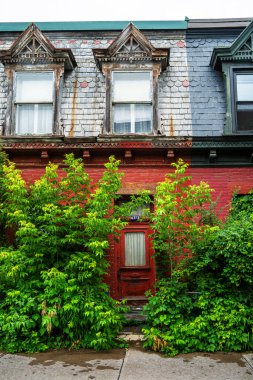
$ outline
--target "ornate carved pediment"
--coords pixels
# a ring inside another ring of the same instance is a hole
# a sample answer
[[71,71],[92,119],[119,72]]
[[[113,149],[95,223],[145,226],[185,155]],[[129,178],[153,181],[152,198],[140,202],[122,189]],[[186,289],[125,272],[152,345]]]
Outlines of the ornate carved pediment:
[[107,49],[93,49],[93,53],[97,64],[101,70],[103,63],[108,62],[122,63],[149,62],[160,62],[164,70],[167,67],[169,55],[169,49],[156,49],[144,35],[140,30],[135,27],[131,22],[119,35]]
[[0,61],[4,64],[35,64],[64,63],[65,69],[72,69],[76,66],[76,62],[71,49],[65,49],[55,48],[48,38],[42,33],[33,22],[15,41],[11,47],[7,50],[0,50]]
[[226,48],[215,48],[212,55],[210,64],[214,69],[221,70],[222,62],[248,62],[253,63],[253,20],[244,30],[233,43],[230,47]]

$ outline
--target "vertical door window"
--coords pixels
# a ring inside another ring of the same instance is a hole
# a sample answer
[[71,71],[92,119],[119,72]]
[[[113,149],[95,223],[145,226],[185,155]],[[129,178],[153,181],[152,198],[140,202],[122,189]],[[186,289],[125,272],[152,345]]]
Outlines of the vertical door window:
[[146,252],[145,233],[143,232],[126,232],[125,235],[125,266],[142,266],[146,265]]
[[113,72],[113,79],[112,103],[113,121],[113,132],[117,134],[126,134],[130,133],[147,134],[152,132],[152,102],[151,79],[151,72]]
[[244,74],[240,73],[236,73],[236,102],[235,106],[236,110],[237,130],[240,131],[253,131],[253,73],[248,72]]
[[16,75],[16,94],[15,98],[16,112],[16,134],[47,134],[52,133],[53,127],[53,72],[18,72]]

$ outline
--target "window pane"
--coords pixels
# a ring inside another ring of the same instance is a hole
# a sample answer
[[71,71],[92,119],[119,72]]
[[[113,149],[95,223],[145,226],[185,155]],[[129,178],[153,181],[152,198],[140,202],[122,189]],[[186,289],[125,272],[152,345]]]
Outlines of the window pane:
[[18,105],[17,110],[16,123],[17,127],[16,130],[17,134],[33,134],[34,132],[34,105],[21,104],[23,105]]
[[152,107],[149,105],[137,105],[136,103],[135,108],[135,133],[151,133],[151,129]]
[[130,105],[126,104],[127,105],[115,105],[113,108],[113,127],[114,133],[123,134],[132,132],[131,131],[131,114]]
[[113,101],[118,102],[128,101],[132,102],[139,101],[151,101],[151,89],[150,72],[114,72],[113,77]]
[[39,105],[38,106],[38,116],[37,129],[37,133],[40,134],[52,133],[52,113],[53,109],[52,105],[48,104],[41,104]]
[[16,94],[16,102],[30,102],[34,103],[43,102],[52,102],[53,98],[53,73],[47,72],[43,73],[39,72],[22,72],[17,73]]
[[237,130],[241,131],[245,131],[249,130],[252,131],[253,129],[253,101],[251,104],[247,103],[246,104],[240,103],[237,104]]
[[142,266],[146,264],[145,240],[145,233],[141,232],[132,232],[130,233],[125,233],[125,265],[128,266]]
[[52,115],[53,109],[52,105],[48,104],[19,104],[17,107],[16,130],[17,134],[45,134],[52,133]]
[[236,75],[237,83],[237,100],[240,101],[253,101],[253,74],[238,74]]

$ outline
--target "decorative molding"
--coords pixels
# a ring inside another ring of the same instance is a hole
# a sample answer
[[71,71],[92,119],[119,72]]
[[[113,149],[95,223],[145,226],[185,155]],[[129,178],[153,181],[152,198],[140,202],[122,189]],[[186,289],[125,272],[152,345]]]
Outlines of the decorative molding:
[[139,29],[137,29],[133,23],[129,23],[128,25],[118,36],[111,44],[108,48],[104,49],[93,49],[93,53],[98,67],[102,72],[102,67],[103,63],[128,63],[145,62],[160,63],[163,70],[167,67],[169,58],[169,49],[156,49]]
[[55,48],[48,38],[42,33],[33,22],[14,42],[11,47],[7,50],[0,50],[0,60],[4,65],[17,64],[38,64],[63,63],[66,70],[70,70],[74,69],[77,65],[73,54],[71,49],[65,48]]
[[133,142],[129,141],[130,142],[125,141],[121,142],[122,141],[118,142],[118,146],[121,148],[129,148],[127,149],[136,148],[151,148],[152,146],[152,142],[138,141]]
[[222,62],[248,62],[253,63],[253,20],[244,30],[233,43],[230,47],[224,48],[214,48],[211,59],[210,64],[214,69],[222,71]]
[[232,138],[206,139],[193,140],[195,138],[181,139],[172,139],[170,138],[161,140],[155,139],[155,138],[149,141],[126,141],[119,140],[115,141],[100,141],[88,142],[82,141],[78,142],[77,139],[64,141],[38,141],[21,141],[17,138],[14,139],[2,138],[0,144],[3,149],[10,150],[40,150],[43,154],[48,153],[49,150],[67,150],[74,149],[72,150],[82,149],[84,157],[88,158],[90,154],[90,150],[105,149],[122,149],[126,152],[127,156],[132,149],[165,149],[167,152],[167,157],[173,157],[175,154],[175,149],[208,149],[212,156],[216,149],[224,149],[231,148],[235,149],[246,148],[253,148],[253,136],[244,138],[233,136]]
[[192,140],[190,139],[188,140],[178,141],[169,140],[171,141],[154,141],[152,142],[152,146],[155,148],[166,148],[170,149],[177,148],[192,148]]
[[195,148],[203,149],[201,148],[207,148],[211,149],[222,148],[226,149],[227,148],[253,148],[253,140],[249,141],[194,141],[192,142],[192,146],[193,150]]

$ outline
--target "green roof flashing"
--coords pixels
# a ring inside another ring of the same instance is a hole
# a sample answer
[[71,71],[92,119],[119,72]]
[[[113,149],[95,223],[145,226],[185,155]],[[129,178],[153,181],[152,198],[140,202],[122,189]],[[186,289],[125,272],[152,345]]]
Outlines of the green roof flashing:
[[[63,22],[37,22],[35,23],[41,31],[102,31],[121,30],[125,28],[129,23],[129,21],[91,21],[69,22]],[[186,30],[188,24],[187,19],[183,21],[178,21],[174,20],[170,21],[131,21],[138,29],[145,30]],[[31,23],[29,22],[5,22],[0,24],[0,32],[21,32],[25,30]]]

